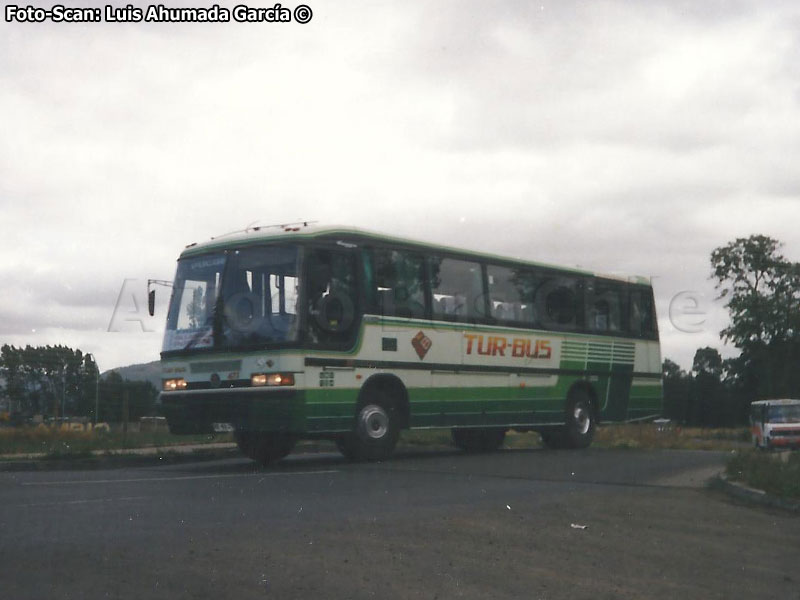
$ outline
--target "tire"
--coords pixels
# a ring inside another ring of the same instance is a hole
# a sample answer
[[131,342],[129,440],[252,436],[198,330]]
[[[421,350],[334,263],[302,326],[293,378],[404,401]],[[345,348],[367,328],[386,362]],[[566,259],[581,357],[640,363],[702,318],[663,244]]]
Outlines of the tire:
[[591,444],[595,433],[596,425],[595,411],[587,394],[582,391],[576,391],[568,398],[566,414],[566,422],[563,431],[563,438],[566,447],[573,449],[588,448]]
[[367,398],[360,404],[356,416],[356,422],[354,431],[337,438],[336,443],[339,450],[347,458],[352,460],[378,461],[387,459],[392,453],[397,443],[400,431],[394,403],[389,395],[384,392],[368,393]]
[[248,458],[254,460],[254,448],[255,434],[236,430],[234,433],[234,439],[240,452]]
[[494,428],[472,429],[465,429],[453,428],[451,432],[453,443],[458,447],[467,452],[475,453],[482,452],[490,452],[498,449],[503,443],[506,433],[506,429]]
[[289,454],[293,448],[296,441],[295,438],[286,434],[274,433],[248,432],[241,432],[237,431],[234,435],[237,445],[241,452],[247,457],[262,465],[267,465],[283,458]]

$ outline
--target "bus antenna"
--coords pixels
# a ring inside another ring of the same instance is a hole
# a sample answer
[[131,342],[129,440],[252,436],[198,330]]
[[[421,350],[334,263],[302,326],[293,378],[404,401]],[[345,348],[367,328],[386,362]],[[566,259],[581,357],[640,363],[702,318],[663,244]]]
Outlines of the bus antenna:
[[315,220],[313,221],[309,220],[285,223],[265,225],[256,225],[260,221],[256,220],[247,225],[244,229],[236,230],[219,235],[211,237],[211,240],[217,239],[240,233],[246,233],[252,231],[259,231],[263,229],[279,228],[283,229],[292,228],[306,227],[319,222]]

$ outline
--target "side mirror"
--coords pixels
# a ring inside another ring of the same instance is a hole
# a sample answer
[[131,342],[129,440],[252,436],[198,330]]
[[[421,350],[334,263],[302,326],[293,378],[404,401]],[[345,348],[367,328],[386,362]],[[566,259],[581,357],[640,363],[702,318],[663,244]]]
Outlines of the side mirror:
[[155,289],[153,289],[148,291],[148,310],[150,316],[154,316],[155,304]]

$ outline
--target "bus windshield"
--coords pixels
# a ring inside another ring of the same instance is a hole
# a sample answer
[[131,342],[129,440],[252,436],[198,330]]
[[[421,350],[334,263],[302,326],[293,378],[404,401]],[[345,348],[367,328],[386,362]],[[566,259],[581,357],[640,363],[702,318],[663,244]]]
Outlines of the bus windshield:
[[800,404],[796,405],[779,405],[769,406],[768,410],[767,419],[768,423],[795,423],[800,422]]
[[183,259],[179,261],[168,315],[163,352],[209,348],[223,349],[294,341],[298,339],[297,305],[299,284],[299,252],[297,247],[292,245],[249,248]]

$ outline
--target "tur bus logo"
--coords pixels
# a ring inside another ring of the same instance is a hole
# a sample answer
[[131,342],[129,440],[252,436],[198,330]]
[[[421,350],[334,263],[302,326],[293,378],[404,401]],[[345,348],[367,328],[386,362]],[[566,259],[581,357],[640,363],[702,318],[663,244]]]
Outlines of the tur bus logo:
[[422,361],[432,345],[432,340],[420,330],[412,339],[411,342],[412,346]]

